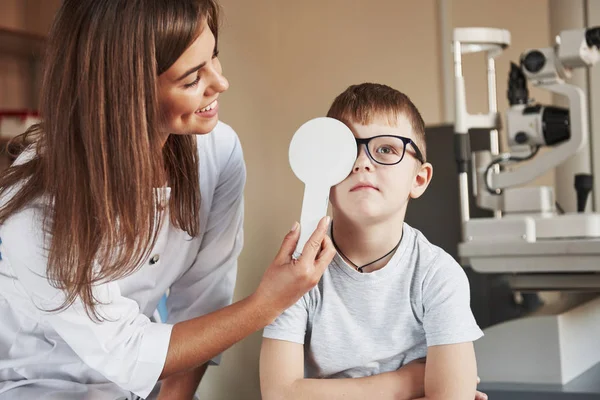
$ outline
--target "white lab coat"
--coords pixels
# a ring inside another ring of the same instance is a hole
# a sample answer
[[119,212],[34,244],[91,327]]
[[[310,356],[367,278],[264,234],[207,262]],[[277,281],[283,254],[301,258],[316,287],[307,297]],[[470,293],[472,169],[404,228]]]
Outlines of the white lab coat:
[[[0,399],[109,399],[132,398],[134,394],[144,398],[152,391],[164,366],[172,328],[172,324],[217,310],[231,303],[237,270],[237,259],[243,244],[243,191],[246,174],[242,150],[236,133],[227,124],[219,123],[212,133],[198,137],[201,198],[201,234],[194,239],[168,223],[164,224],[148,260],[133,275],[95,287],[95,294],[101,303],[98,309],[107,320],[99,324],[89,319],[80,301],[61,312],[45,312],[63,302],[63,293],[52,286],[46,277],[47,257],[42,235],[39,208],[32,206],[13,216],[0,227],[2,261],[0,261]],[[162,296],[169,287],[167,324],[154,323],[149,320]],[[164,192],[169,196],[170,188],[163,188]]]

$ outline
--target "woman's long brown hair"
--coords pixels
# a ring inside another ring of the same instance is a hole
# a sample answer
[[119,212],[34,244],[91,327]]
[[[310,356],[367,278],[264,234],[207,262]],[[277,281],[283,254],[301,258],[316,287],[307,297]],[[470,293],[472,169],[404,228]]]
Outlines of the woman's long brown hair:
[[135,271],[149,255],[162,222],[163,214],[158,193],[154,188],[168,183],[171,188],[170,222],[193,237],[199,233],[200,190],[196,141],[193,135],[170,135],[163,148],[159,129],[161,120],[157,78],[170,67],[198,36],[205,19],[217,39],[219,8],[215,0],[65,0],[58,12],[48,38],[39,109],[43,121],[20,137],[34,136],[33,157],[22,163],[10,167],[0,178],[0,196],[10,198],[0,210],[0,223],[42,197],[43,222],[48,254],[47,275],[51,283],[65,292],[65,302],[53,311],[64,309],[80,297],[88,314],[95,320],[102,320],[92,288],[96,284],[121,278]]

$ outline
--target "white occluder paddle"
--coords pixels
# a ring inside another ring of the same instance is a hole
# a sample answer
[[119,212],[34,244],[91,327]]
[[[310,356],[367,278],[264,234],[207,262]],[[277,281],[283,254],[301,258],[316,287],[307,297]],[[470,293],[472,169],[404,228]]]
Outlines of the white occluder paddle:
[[289,151],[289,159],[291,167],[296,176],[305,184],[305,189],[300,220],[301,234],[293,257],[297,259],[301,254],[305,244],[312,233],[316,228],[320,219],[326,215],[331,187],[343,181],[351,172],[357,157],[357,145],[352,131],[343,123],[333,118],[323,117],[310,120],[302,125],[296,132],[291,141]]

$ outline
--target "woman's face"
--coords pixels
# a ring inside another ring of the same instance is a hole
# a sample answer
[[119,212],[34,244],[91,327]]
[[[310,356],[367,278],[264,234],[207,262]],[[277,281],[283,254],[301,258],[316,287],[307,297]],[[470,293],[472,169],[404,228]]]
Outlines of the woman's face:
[[168,134],[206,134],[212,131],[218,122],[218,96],[229,88],[228,80],[222,75],[222,68],[218,58],[215,46],[215,38],[207,23],[203,21],[202,32],[186,51],[182,54],[170,68],[159,76],[158,81],[160,107],[163,118],[160,129],[166,133],[165,140]]

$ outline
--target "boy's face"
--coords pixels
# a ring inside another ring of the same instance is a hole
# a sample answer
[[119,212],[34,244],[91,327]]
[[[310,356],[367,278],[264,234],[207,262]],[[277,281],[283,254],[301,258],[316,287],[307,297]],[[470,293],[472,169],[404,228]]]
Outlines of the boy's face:
[[[333,188],[330,196],[335,219],[337,214],[355,222],[366,223],[379,222],[398,218],[403,220],[409,198],[417,198],[424,192],[430,181],[432,174],[432,166],[428,163],[423,164],[415,158],[415,151],[411,144],[407,146],[402,161],[395,165],[382,165],[377,163],[370,158],[364,145],[360,145],[357,159],[350,175],[342,182]],[[385,118],[376,118],[368,125],[363,125],[352,123],[349,126],[356,138],[369,138],[380,135],[394,135],[406,137],[415,140],[411,125],[405,116],[401,115],[392,127]]]

